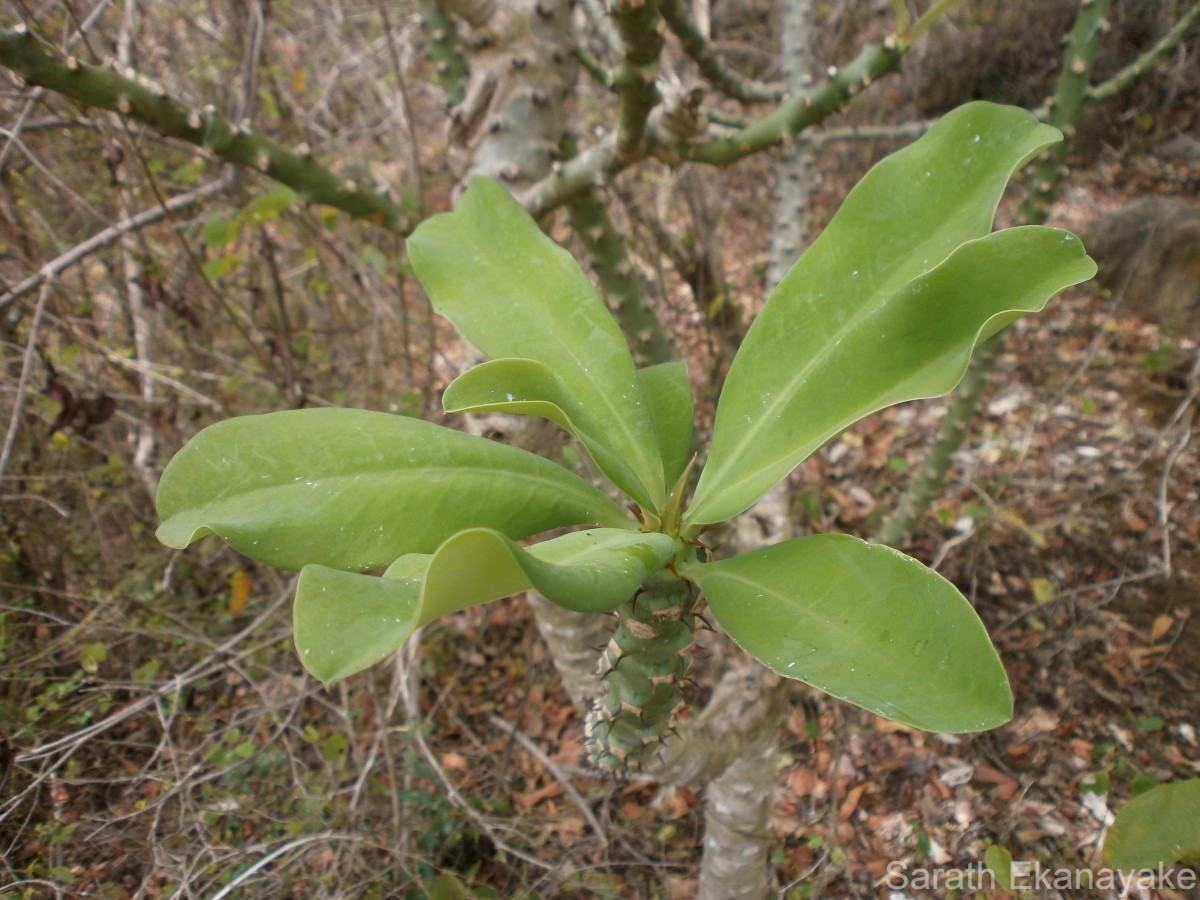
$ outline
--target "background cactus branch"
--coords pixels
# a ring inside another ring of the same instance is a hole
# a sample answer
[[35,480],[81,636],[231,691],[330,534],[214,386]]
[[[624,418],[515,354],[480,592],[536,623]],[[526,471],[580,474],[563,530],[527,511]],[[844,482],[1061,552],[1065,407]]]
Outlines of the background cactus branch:
[[23,29],[0,31],[0,63],[22,77],[29,84],[45,88],[82,105],[113,111],[151,128],[163,136],[175,138],[208,150],[219,160],[251,168],[293,189],[305,201],[333,207],[398,233],[406,233],[415,224],[401,207],[381,193],[360,190],[353,181],[342,178],[316,162],[306,149],[288,149],[256,133],[248,123],[232,124],[212,106],[196,107],[172,96],[158,86],[138,78],[133,72],[119,73],[111,68],[92,65],[75,58],[59,54]]
[[[1021,208],[1021,218],[1024,224],[1039,224],[1045,221],[1051,206],[1057,197],[1066,171],[1065,162],[1078,116],[1088,96],[1088,87],[1101,36],[1106,29],[1107,0],[1082,0],[1065,50],[1053,100],[1049,105],[1047,120],[1065,134],[1067,139],[1044,152],[1035,165],[1030,186]],[[979,405],[983,390],[998,359],[1004,343],[1004,333],[1000,332],[983,343],[973,356],[963,379],[952,395],[936,439],[928,449],[918,471],[890,514],[883,521],[875,537],[880,542],[895,546],[905,544],[919,520],[943,487],[955,454],[968,434],[968,426]]]
[[657,4],[652,2],[636,3],[625,0],[617,0],[612,7],[612,14],[622,42],[623,59],[614,71],[612,88],[620,99],[615,147],[617,158],[633,160],[646,156],[646,126],[651,111],[661,98],[656,85],[659,57],[664,43],[657,27],[658,17]]
[[[785,142],[808,127],[818,124],[845,106],[851,99],[876,80],[899,70],[906,48],[894,37],[878,45],[868,45],[847,67],[831,70],[827,78],[803,96],[782,101],[771,113],[726,138],[683,145],[675,150],[683,160],[719,165],[728,164]],[[605,184],[639,158],[617,154],[615,137],[610,133],[575,157],[562,163],[522,195],[523,204],[536,218],[566,203],[594,187]]]
[[679,40],[683,49],[698,67],[702,75],[717,89],[728,96],[744,104],[772,103],[782,100],[788,92],[783,84],[761,83],[741,76],[728,67],[694,22],[686,4],[681,0],[659,0],[659,9],[664,21]]
[[900,69],[906,47],[893,35],[880,44],[867,44],[852,62],[841,68],[831,66],[825,79],[802,95],[784,100],[770,113],[731,136],[717,140],[697,143],[681,148],[682,157],[692,161],[716,164],[728,164],[781,143],[805,129],[822,121],[875,81]]
[[467,80],[469,76],[469,66],[458,45],[457,26],[452,16],[435,0],[420,0],[418,7],[422,29],[426,40],[425,53],[433,65],[436,78],[445,96],[447,108],[457,106],[465,98]]
[[1153,67],[1166,53],[1175,48],[1188,33],[1200,23],[1200,2],[1197,2],[1153,45],[1130,64],[1105,81],[1089,89],[1087,100],[1091,102],[1103,102],[1129,89]]
[[643,365],[666,362],[675,358],[674,344],[656,316],[640,278],[627,255],[623,238],[613,225],[606,206],[594,191],[589,191],[568,205],[568,220],[582,241],[590,263],[614,316],[627,336],[636,359]]

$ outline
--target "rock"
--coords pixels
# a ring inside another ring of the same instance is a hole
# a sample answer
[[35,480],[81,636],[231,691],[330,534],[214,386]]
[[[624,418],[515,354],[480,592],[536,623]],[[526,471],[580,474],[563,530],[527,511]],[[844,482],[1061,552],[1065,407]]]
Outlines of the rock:
[[1200,335],[1200,206],[1178,197],[1151,196],[1136,200],[1096,221],[1085,236],[1085,245],[1099,266],[1098,281],[1113,292],[1127,310],[1157,324],[1173,334]]
[[1169,161],[1200,169],[1200,137],[1182,133],[1174,136],[1166,141],[1159,147],[1158,155]]

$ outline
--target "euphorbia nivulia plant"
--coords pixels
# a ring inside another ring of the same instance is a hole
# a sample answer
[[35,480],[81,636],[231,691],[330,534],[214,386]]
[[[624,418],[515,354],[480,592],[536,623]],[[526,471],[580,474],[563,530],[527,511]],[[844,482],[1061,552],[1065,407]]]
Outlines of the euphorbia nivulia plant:
[[[301,570],[294,610],[295,640],[303,665],[326,685],[384,659],[420,625],[438,616],[532,588],[573,611],[618,613],[617,631],[599,661],[606,691],[587,721],[589,751],[599,765],[618,770],[643,763],[660,749],[690,664],[696,617],[703,602],[734,641],[772,670],[914,727],[941,732],[979,731],[1007,721],[1013,704],[1004,669],[972,607],[947,580],[898,551],[839,534],[812,535],[714,562],[698,541],[704,530],[742,512],[825,442],[861,418],[893,403],[945,394],[959,381],[975,344],[1095,271],[1077,238],[1061,230],[1032,226],[989,232],[999,200],[1013,171],[1062,136],[1019,109],[974,102],[945,116],[923,138],[873,167],[767,302],[739,349],[721,393],[708,458],[692,490],[692,392],[683,362],[636,368],[624,337],[578,264],[544,235],[500,184],[474,179],[455,211],[423,222],[408,242],[412,263],[435,308],[489,358],[446,389],[444,407],[451,412],[497,411],[546,417],[575,436],[613,486],[633,500],[633,509],[578,476],[530,453],[410,418],[358,410],[310,409],[231,419],[202,430],[166,467],[159,491],[160,539],[178,549],[211,532],[258,561]],[[520,540],[569,525],[583,528],[523,547]]]

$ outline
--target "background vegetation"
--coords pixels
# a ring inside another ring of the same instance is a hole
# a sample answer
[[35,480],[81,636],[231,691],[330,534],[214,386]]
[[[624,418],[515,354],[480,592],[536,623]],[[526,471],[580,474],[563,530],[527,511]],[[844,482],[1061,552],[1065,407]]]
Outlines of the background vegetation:
[[[153,489],[164,461],[204,424],[229,415],[299,406],[348,405],[440,418],[439,390],[465,361],[410,279],[400,238],[377,225],[305,203],[289,189],[109,113],[83,108],[7,75],[0,87],[0,537],[0,889],[33,896],[688,896],[693,892],[701,808],[691,792],[595,778],[582,767],[579,719],[561,690],[525,607],[515,600],[435,623],[392,662],[326,692],[303,674],[291,645],[288,579],[211,543],[180,555],[154,541]],[[873,896],[887,861],[969,866],[994,842],[1022,859],[1091,864],[1110,810],[1147,785],[1199,772],[1196,624],[1189,619],[1200,607],[1200,468],[1190,430],[1198,392],[1195,324],[1164,328],[1121,305],[1116,290],[1081,289],[1015,329],[949,486],[906,547],[964,588],[994,632],[1017,694],[1018,718],[997,733],[951,741],[896,728],[829,699],[797,691],[787,721],[774,807],[774,883],[795,896]],[[109,59],[290,147],[306,145],[320,162],[367,190],[387,188],[414,217],[446,208],[465,168],[413,2],[9,3],[0,16],[93,63]],[[605,193],[640,277],[690,362],[702,405],[765,284],[774,160],[759,155],[726,170],[651,162],[622,175]],[[910,54],[901,73],[855,100],[828,129],[919,121],[977,97],[1038,107],[1052,88],[1075,2],[962,2]],[[1076,133],[1071,175],[1052,221],[1082,230],[1136,196],[1193,194],[1200,183],[1200,41],[1195,30],[1128,92],[1092,108]],[[801,469],[787,503],[800,529],[872,533],[929,442],[941,403],[894,409],[843,436]],[[776,11],[767,2],[713,4],[713,40],[742,74],[778,79]],[[886,4],[816,4],[813,74],[844,62],[891,27]],[[1117,0],[1097,64],[1098,80],[1122,70],[1192,4]],[[829,217],[847,186],[899,140],[822,141],[814,168],[813,229]],[[607,91],[581,77],[570,110],[580,121],[605,123],[614,108]],[[584,256],[563,221],[550,230]],[[685,67],[673,41],[666,57]]]

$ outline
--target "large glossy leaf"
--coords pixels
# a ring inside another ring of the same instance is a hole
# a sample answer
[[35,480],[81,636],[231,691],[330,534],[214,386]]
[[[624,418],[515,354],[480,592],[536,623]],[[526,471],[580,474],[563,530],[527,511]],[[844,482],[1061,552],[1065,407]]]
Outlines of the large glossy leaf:
[[803,681],[879,715],[931,732],[976,732],[997,726],[1012,717],[1012,699],[1005,671],[976,613],[951,583],[917,561],[887,547],[867,543],[847,535],[811,535],[730,559],[688,567],[683,574],[699,583],[715,617],[739,646],[778,674]]
[[348,570],[382,568],[406,553],[431,553],[450,535],[471,527],[490,527],[515,539],[572,523],[632,528],[630,517],[618,505],[574,474],[527,452],[411,418],[351,409],[308,409],[229,419],[202,430],[174,457],[164,472],[158,489],[159,540],[178,549],[207,534],[216,533],[242,553],[269,564],[296,569],[315,563]]
[[558,605],[580,612],[596,613],[611,610],[630,599],[639,586],[675,556],[675,540],[659,533],[637,533],[616,529],[596,529],[572,533],[523,549],[497,531],[475,529],[461,532],[446,541],[435,554],[424,585],[424,602],[439,615],[460,607],[454,604],[471,605],[533,588]]
[[1177,862],[1200,860],[1200,778],[1159,785],[1131,800],[1118,812],[1104,843],[1104,856],[1106,864],[1115,869],[1153,869],[1159,866],[1169,867]]
[[443,406],[447,412],[460,413],[497,412],[540,416],[556,423],[578,438],[594,459],[598,467],[618,484],[636,484],[638,477],[626,460],[615,454],[605,438],[588,431],[588,418],[578,419],[578,408],[560,378],[538,361],[522,359],[501,359],[486,362],[467,371],[452,382],[443,394]]
[[[645,507],[658,511],[665,498],[665,483],[649,407],[642,396],[628,344],[600,297],[571,255],[553,243],[501,185],[485,178],[475,177],[453,213],[440,214],[424,221],[407,241],[415,270],[435,308],[480,350],[491,358],[535,360],[555,375],[561,389],[557,404],[578,428],[608,448],[596,461],[614,483]],[[620,469],[606,469],[613,459],[623,461]]]
[[641,534],[619,529],[598,529],[572,533],[523,549],[497,531],[474,528],[449,537],[432,556],[416,554],[402,557],[380,578],[313,565],[302,569],[294,611],[296,645],[306,668],[326,684],[379,662],[403,643],[418,626],[440,616],[534,588],[554,602],[580,612],[604,612],[625,603],[650,576],[674,557],[675,541],[661,534]]
[[421,623],[421,588],[430,557],[426,554],[413,554],[399,558],[382,578],[316,565],[307,565],[301,570],[293,611],[294,641],[302,663],[307,670],[326,685],[380,662],[402,645]]
[[1010,173],[1060,135],[1023,110],[973,102],[945,116],[920,140],[876,165],[850,194],[831,223],[784,279],[752,326],[731,367],[719,401],[709,459],[697,487],[688,517],[694,524],[722,521],[745,509],[825,441],[865,415],[890,404],[945,393],[960,379],[968,354],[980,338],[1013,319],[1013,312],[1038,310],[1054,292],[1090,277],[1095,272],[1079,241],[1067,233],[1048,229],[1015,229],[985,238]]
[[694,423],[694,401],[689,373],[686,364],[680,360],[639,368],[638,375],[643,393],[651,409],[667,486],[674,486],[692,455],[692,442]]
[[565,408],[571,406],[565,390],[553,372],[539,362],[526,359],[500,359],[485,362],[470,369],[450,383],[443,394],[443,408],[450,413],[498,412],[540,416],[558,424],[582,440],[586,439]]

